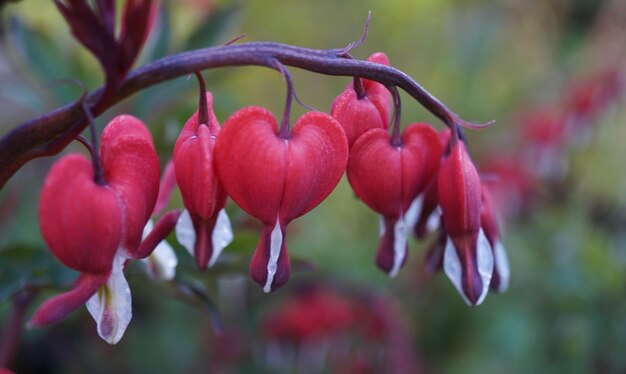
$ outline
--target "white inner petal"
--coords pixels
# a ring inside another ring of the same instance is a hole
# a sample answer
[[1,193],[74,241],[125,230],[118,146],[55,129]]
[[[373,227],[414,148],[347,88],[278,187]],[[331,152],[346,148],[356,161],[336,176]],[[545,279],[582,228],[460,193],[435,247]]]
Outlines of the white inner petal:
[[380,215],[379,218],[379,237],[382,237],[385,233],[386,230],[385,225],[384,216]]
[[125,258],[116,254],[113,263],[112,272],[106,283],[99,288],[97,292],[87,301],[86,306],[89,312],[97,323],[97,329],[99,336],[110,344],[116,344],[122,337],[132,317],[132,302],[130,290],[127,282],[124,276],[123,269]]
[[163,240],[157,246],[150,256],[141,260],[145,264],[149,276],[155,280],[171,280],[175,277],[178,261],[174,251],[167,241]]
[[413,228],[416,224],[419,217],[423,209],[424,194],[423,193],[416,197],[413,201],[410,206],[405,215],[405,221],[407,226]]
[[[173,249],[166,240],[162,240],[148,257],[140,260],[146,267],[147,272],[150,277],[155,280],[170,280],[175,277],[176,269],[178,262],[177,258]],[[145,239],[153,229],[154,225],[151,219],[150,219],[144,228],[142,238]]]
[[142,239],[145,239],[154,228],[154,224],[152,220],[153,219],[149,219],[144,227],[142,234]]
[[510,270],[508,256],[504,247],[500,241],[496,241],[494,248],[494,252],[495,268],[498,272],[500,279],[499,286],[497,292],[505,292],[508,288],[510,277]]
[[194,257],[194,250],[196,238],[195,230],[189,212],[185,209],[178,219],[175,229],[175,233],[177,241]]
[[263,289],[266,294],[270,292],[274,277],[277,270],[277,264],[279,257],[282,245],[283,237],[282,232],[280,227],[279,218],[277,217],[276,225],[271,233],[271,237],[270,256],[267,266],[267,278],[266,283]]
[[394,253],[394,261],[393,266],[389,273],[389,277],[395,277],[398,273],[401,267],[405,257],[406,251],[405,252],[407,241],[407,227],[404,216],[400,214],[400,217],[394,226],[394,241],[393,245]]
[[433,232],[439,229],[441,223],[441,219],[440,219],[442,212],[440,206],[438,205],[433,211],[428,218],[426,225],[426,228],[427,232]]
[[487,295],[489,288],[494,266],[494,259],[491,247],[481,227],[479,234],[477,245],[477,266],[482,282],[483,288],[480,296],[476,304],[479,305],[483,302]]
[[467,304],[471,306],[472,304],[466,296],[463,290],[462,283],[462,266],[454,246],[452,239],[449,237],[447,237],[444,255],[444,271],[448,277],[462,297]]
[[225,247],[232,242],[233,238],[233,234],[231,224],[228,216],[225,210],[223,209],[219,211],[217,221],[212,233],[212,246],[213,248],[211,257],[209,263],[209,267],[213,266],[222,252]]

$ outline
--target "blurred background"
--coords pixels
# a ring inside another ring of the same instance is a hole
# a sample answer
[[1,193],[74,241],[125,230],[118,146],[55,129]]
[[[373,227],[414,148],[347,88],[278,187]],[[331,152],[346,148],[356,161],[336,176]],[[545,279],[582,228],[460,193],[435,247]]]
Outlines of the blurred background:
[[[468,308],[443,272],[432,275],[424,270],[424,257],[437,235],[422,242],[410,240],[409,260],[397,278],[390,279],[375,267],[374,257],[378,239],[378,216],[356,199],[345,177],[330,197],[315,210],[290,224],[288,242],[293,264],[292,280],[277,292],[267,295],[247,276],[248,261],[260,234],[258,224],[229,201],[228,206],[236,236],[215,267],[202,274],[172,234],[169,239],[180,261],[175,282],[153,282],[137,260],[126,270],[133,296],[133,320],[120,343],[111,347],[98,337],[93,321],[84,307],[52,327],[23,330],[19,340],[13,338],[21,325],[44,300],[70,286],[78,274],[63,267],[47,250],[39,232],[37,210],[39,192],[47,170],[58,156],[28,162],[0,192],[0,358],[17,373],[142,372],[331,372],[376,373],[626,372],[626,171],[626,108],[624,102],[626,27],[626,0],[545,0],[463,1],[441,0],[255,1],[165,0],[138,65],[185,50],[223,44],[244,33],[246,41],[274,41],[321,49],[342,47],[359,38],[369,9],[373,12],[368,38],[352,55],[363,60],[376,51],[386,52],[392,65],[406,72],[463,118],[478,121],[497,120],[496,124],[486,130],[466,132],[478,170],[492,179],[493,192],[502,220],[503,238],[511,263],[511,284],[506,294],[491,293],[480,307]],[[91,90],[101,86],[103,77],[96,60],[74,40],[53,2],[25,0],[7,3],[0,11],[0,136],[22,122],[79,98],[82,89],[57,80],[70,77],[81,81]],[[182,125],[197,108],[196,79],[183,77],[137,93],[96,119],[99,130],[118,113],[131,113],[149,124],[163,165],[171,158],[174,143]],[[263,105],[280,117],[285,93],[281,75],[259,67],[238,67],[204,72],[220,123],[243,105]],[[299,97],[308,105],[325,112],[351,79],[323,76],[290,68]],[[408,96],[403,96],[403,123],[428,122],[440,130],[443,126]],[[183,206],[176,190],[169,207]],[[84,150],[73,143],[65,152]],[[294,106],[294,119],[305,110]]]

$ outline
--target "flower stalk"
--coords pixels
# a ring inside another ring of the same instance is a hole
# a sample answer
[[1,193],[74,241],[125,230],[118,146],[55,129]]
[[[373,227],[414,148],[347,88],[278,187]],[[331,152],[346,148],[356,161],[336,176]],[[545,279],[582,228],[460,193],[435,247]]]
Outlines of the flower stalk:
[[449,127],[456,125],[473,128],[487,126],[492,122],[481,125],[472,124],[463,120],[404,72],[392,67],[366,61],[344,58],[345,49],[318,50],[271,42],[249,42],[238,44],[213,47],[180,53],[162,58],[131,71],[117,86],[114,93],[105,95],[105,88],[101,87],[84,98],[19,125],[0,139],[0,189],[4,186],[13,174],[27,162],[35,158],[57,154],[82,132],[88,123],[83,108],[82,101],[93,103],[92,112],[96,117],[119,102],[135,93],[159,83],[202,70],[220,67],[252,65],[270,67],[277,61],[286,66],[292,66],[320,74],[336,76],[356,76],[377,81],[389,87],[400,87]]

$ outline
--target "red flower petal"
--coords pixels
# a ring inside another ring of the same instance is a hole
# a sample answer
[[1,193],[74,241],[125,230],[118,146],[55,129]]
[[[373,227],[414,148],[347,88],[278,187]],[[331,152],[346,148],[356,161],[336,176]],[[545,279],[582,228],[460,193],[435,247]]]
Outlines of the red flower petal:
[[94,174],[91,161],[79,154],[70,154],[56,162],[46,177],[42,190],[39,208],[40,225],[44,239],[55,256],[68,267],[82,272],[93,273],[108,273],[122,237],[122,214],[116,195],[109,187],[97,185],[94,181]]
[[115,117],[105,128],[102,135],[102,161],[106,182],[118,196],[121,205],[124,209],[124,221],[125,233],[122,245],[130,254],[137,249],[141,241],[143,229],[154,208],[159,189],[160,165],[149,131],[139,119],[126,115]]

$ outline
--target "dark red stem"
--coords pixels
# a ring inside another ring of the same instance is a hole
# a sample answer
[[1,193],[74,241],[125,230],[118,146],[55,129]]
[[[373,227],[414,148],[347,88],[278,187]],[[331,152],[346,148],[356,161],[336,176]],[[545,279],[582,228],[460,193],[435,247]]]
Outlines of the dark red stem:
[[[379,82],[387,86],[397,86],[405,91],[451,128],[455,124],[471,127],[472,124],[464,121],[405,73],[395,68],[362,60],[348,59],[342,57],[343,49],[320,50],[297,47],[284,44],[268,42],[251,42],[210,48],[185,52],[163,58],[141,67],[129,73],[117,88],[113,95],[108,96],[107,100],[100,100],[105,88],[101,88],[89,94],[85,101],[96,103],[92,110],[94,116],[98,116],[118,102],[147,87],[201,70],[219,67],[253,65],[270,67],[275,60],[286,66],[292,66],[317,73],[335,76],[358,76]],[[80,102],[74,102],[16,127],[0,139],[0,189],[4,186],[11,176],[23,165],[34,158],[53,155],[65,148],[86,126],[87,122]]]
[[279,131],[279,137],[285,139],[289,139],[291,135],[290,130],[291,121],[290,118],[291,111],[294,94],[294,90],[293,83],[291,76],[287,69],[278,61],[276,61],[275,64],[278,69],[281,73],[286,83],[286,96],[282,119]]
[[91,111],[88,104],[83,100],[81,104],[86,117],[90,132],[91,140],[91,148],[89,149],[91,154],[94,171],[94,180],[98,185],[103,186],[106,184],[99,150],[99,139],[96,132],[95,125],[95,120]]
[[198,120],[200,125],[205,124],[203,125],[209,126],[209,119],[207,102],[206,95],[206,86],[205,81],[202,75],[198,70],[193,74],[195,74],[199,84],[199,99]]
[[16,294],[13,298],[13,307],[11,313],[7,319],[2,333],[2,337],[0,341],[0,368],[6,368],[10,366],[13,357],[19,345],[25,321],[25,316],[29,306],[36,294],[35,290],[25,289]]
[[392,95],[394,103],[393,127],[392,131],[391,144],[397,147],[402,145],[400,126],[401,128],[401,101],[399,93],[396,87],[390,87],[388,88]]
[[366,95],[366,94],[363,83],[361,78],[357,76],[356,75],[353,79],[353,87],[359,100],[363,99]]

